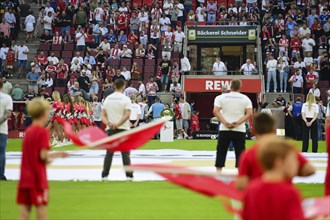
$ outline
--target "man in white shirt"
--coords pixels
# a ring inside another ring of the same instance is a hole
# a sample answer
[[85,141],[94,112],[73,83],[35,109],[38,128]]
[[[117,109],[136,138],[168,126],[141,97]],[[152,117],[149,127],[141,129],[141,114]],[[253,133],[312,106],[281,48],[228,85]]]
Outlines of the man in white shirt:
[[127,70],[128,69],[124,66],[122,69],[121,76],[122,74],[125,78],[126,81],[127,79],[127,81],[131,79],[131,72]]
[[83,65],[84,63],[83,59],[80,55],[80,52],[76,52],[76,53],[75,57],[72,58],[71,63],[72,65],[74,63],[75,59],[78,59],[79,63],[79,65]]
[[25,43],[23,42],[21,42],[19,46],[17,48],[17,56],[16,54],[17,59],[17,63],[19,72],[19,76],[22,76],[23,72],[23,70],[24,72],[26,67],[28,56],[29,50],[27,46],[23,44]]
[[138,92],[141,97],[145,97],[146,95],[146,89],[144,84],[142,80],[140,80],[138,81],[139,87],[139,88]]
[[165,16],[167,15],[164,13],[163,13],[161,18],[159,20],[160,27],[161,33],[163,33],[167,31],[169,26],[171,25],[171,22],[169,18]]
[[98,22],[103,22],[105,13],[103,9],[101,7],[97,7],[94,11],[94,18],[98,24]]
[[123,49],[120,54],[121,58],[132,58],[132,53],[131,49],[128,48],[127,45],[123,45]]
[[178,11],[178,15],[177,18],[178,16],[178,21],[182,21],[181,22],[183,25],[184,15],[183,13],[184,9],[184,5],[182,3],[181,4],[179,0],[175,0],[175,5],[173,6],[177,6]]
[[163,4],[163,11],[165,15],[166,16],[170,16],[170,9],[174,8],[173,7],[173,5],[171,1],[167,0],[165,0]]
[[227,75],[227,69],[225,65],[221,60],[220,57],[216,57],[216,61],[213,65],[213,67],[212,71],[214,75],[219,76],[223,75]]
[[140,119],[141,115],[141,109],[140,105],[136,103],[136,95],[132,95],[130,96],[131,102],[132,102],[131,107],[130,122],[131,128],[134,128],[138,126],[139,124]]
[[245,149],[245,140],[246,130],[245,123],[252,115],[252,103],[250,99],[245,95],[241,94],[240,91],[242,84],[240,80],[235,79],[231,81],[231,92],[220,95],[215,98],[214,103],[214,107],[213,112],[214,116],[221,122],[217,148],[216,162],[215,165],[218,171],[221,171],[225,165],[226,157],[229,146],[232,141],[235,149],[236,161],[236,167],[237,167],[241,154]]
[[276,75],[277,63],[277,59],[276,61],[271,53],[269,56],[269,60],[268,60],[266,65],[267,71],[267,87],[266,92],[269,92],[270,88],[270,84],[272,78],[273,79],[274,85],[274,91],[276,94],[277,90],[277,80]]
[[128,81],[127,86],[127,87],[124,92],[125,96],[129,97],[129,99],[132,95],[136,96],[138,93],[137,89],[133,87],[132,82],[133,81]]
[[54,66],[55,64],[55,66],[59,63],[59,59],[55,56],[53,52],[51,52],[50,56],[47,57],[47,59],[48,63],[52,62]]
[[181,71],[180,69],[181,74],[185,75],[189,75],[189,73],[191,69],[191,65],[189,59],[187,57],[186,58],[182,52],[180,55],[180,57]]
[[51,36],[53,35],[52,28],[53,19],[53,15],[52,12],[48,12],[44,17],[43,21],[44,27],[44,29],[48,31]]
[[6,150],[7,141],[8,137],[8,124],[7,122],[10,117],[13,110],[13,102],[11,96],[2,92],[3,88],[3,82],[0,78],[0,181],[2,180],[6,180],[5,173]]
[[243,72],[244,75],[253,75],[251,74],[256,73],[256,69],[252,63],[251,65],[251,60],[249,59],[247,59],[245,64],[243,64],[240,70],[242,72]]
[[313,51],[313,47],[316,45],[314,39],[310,38],[310,34],[306,34],[306,39],[305,37],[302,41],[302,45],[304,56],[304,57],[308,55],[306,54]]
[[[101,117],[102,121],[106,126],[107,134],[110,136],[130,129],[130,125],[129,120],[131,112],[131,100],[123,94],[125,87],[126,82],[122,79],[118,79],[114,82],[115,92],[108,96],[105,100],[102,107],[102,112]],[[102,174],[102,179],[107,180],[112,162],[113,155],[114,153],[110,151],[106,151],[106,155],[104,159],[103,169]],[[123,162],[124,166],[128,166],[131,164],[130,157],[130,152],[122,152]],[[133,176],[133,172],[126,172],[127,180],[132,180]]]
[[111,47],[110,44],[106,38],[101,42],[100,46],[99,44],[99,49],[103,50],[104,52],[109,51],[110,51]]
[[6,69],[6,57],[9,50],[9,46],[8,48],[7,45],[4,43],[3,43],[1,48],[0,51],[0,60],[1,58],[0,67],[0,68],[1,73],[3,69]]
[[304,82],[303,78],[300,73],[300,69],[296,69],[296,71],[294,75],[293,74],[289,80],[289,82],[291,82],[292,83],[293,91],[294,94],[301,94],[302,92],[303,86],[303,82]]
[[85,45],[86,47],[85,40],[87,38],[87,34],[85,33],[84,32],[84,31],[80,25],[78,25],[77,32],[75,36],[76,42],[76,49],[80,51],[85,51]]
[[308,28],[306,23],[304,23],[302,27],[299,28],[298,33],[299,38],[301,39],[305,38],[307,34],[311,34],[311,30]]
[[180,52],[181,54],[182,50],[182,46],[185,38],[185,34],[182,32],[182,28],[181,27],[177,27],[177,31],[174,32],[174,52]]
[[53,16],[55,13],[54,9],[51,7],[49,2],[48,2],[44,10],[44,12],[46,15],[50,12],[51,12]]

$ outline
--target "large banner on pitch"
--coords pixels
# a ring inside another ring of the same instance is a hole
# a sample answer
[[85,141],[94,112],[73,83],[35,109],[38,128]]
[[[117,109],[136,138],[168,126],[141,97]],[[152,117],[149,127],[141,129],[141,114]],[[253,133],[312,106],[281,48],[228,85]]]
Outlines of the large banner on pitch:
[[256,43],[257,27],[255,26],[199,26],[187,26],[188,30],[188,43],[219,43],[219,39],[223,43]]
[[[230,89],[230,86],[231,78],[219,78],[209,77],[205,76],[205,77],[192,78],[186,77],[183,79],[184,91],[187,92],[199,92],[203,93],[216,92],[221,92],[223,89],[223,87]],[[242,83],[242,87],[241,92],[246,93],[258,93],[262,92],[262,79],[260,78],[246,79],[241,78]]]

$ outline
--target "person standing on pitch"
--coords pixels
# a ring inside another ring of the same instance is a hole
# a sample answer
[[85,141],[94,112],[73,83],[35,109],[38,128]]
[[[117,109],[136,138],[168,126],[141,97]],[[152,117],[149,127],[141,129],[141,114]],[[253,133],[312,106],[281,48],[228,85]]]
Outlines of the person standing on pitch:
[[227,152],[231,141],[232,141],[234,146],[236,158],[236,168],[240,157],[240,156],[245,149],[245,138],[246,130],[245,123],[252,115],[252,110],[253,108],[251,100],[245,95],[241,94],[240,91],[242,84],[241,80],[235,79],[231,81],[231,92],[217,96],[215,99],[213,113],[221,123],[219,130],[219,135],[218,139],[216,161],[215,165],[217,169],[217,171],[221,171],[225,164]]
[[[110,136],[130,129],[130,124],[129,120],[131,112],[131,101],[128,97],[123,94],[125,87],[126,82],[122,79],[118,79],[114,81],[115,92],[108,96],[105,100],[102,107],[102,112],[101,117],[102,121],[106,126],[106,130],[108,135]],[[106,155],[104,159],[104,162],[102,174],[102,180],[107,180],[112,162],[114,152],[107,150]],[[123,162],[124,165],[127,166],[131,164],[130,157],[130,152],[122,152]],[[126,172],[127,180],[133,180],[133,172]]]
[[5,173],[6,153],[6,149],[8,134],[8,126],[7,121],[11,115],[11,113],[13,109],[13,102],[11,96],[8,95],[2,92],[4,82],[0,79],[0,180],[6,180]]

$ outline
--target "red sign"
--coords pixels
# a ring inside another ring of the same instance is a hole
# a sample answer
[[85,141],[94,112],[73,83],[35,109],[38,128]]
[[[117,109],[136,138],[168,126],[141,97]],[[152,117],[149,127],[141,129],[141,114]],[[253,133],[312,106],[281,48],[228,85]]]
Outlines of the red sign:
[[8,136],[8,138],[13,139],[24,138],[24,136],[25,132],[23,131],[9,131]]
[[[187,92],[218,92],[222,91],[222,88],[225,87],[229,90],[230,88],[230,83],[232,79],[228,78],[221,78],[223,79],[207,77],[203,78],[190,78],[186,77],[185,79],[184,77],[184,91]],[[241,92],[248,93],[260,93],[262,90],[262,81],[259,77],[254,79],[241,79],[242,83],[242,87]]]

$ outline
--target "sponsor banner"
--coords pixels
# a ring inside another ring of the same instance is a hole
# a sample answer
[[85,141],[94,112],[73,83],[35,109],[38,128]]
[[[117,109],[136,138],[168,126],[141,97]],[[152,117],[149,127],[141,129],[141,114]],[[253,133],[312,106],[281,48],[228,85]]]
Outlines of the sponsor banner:
[[25,132],[23,131],[9,131],[8,136],[8,138],[13,139],[25,138],[24,137]]
[[[211,92],[221,92],[223,87],[229,89],[230,87],[231,78],[214,78],[210,77],[196,78],[191,78],[185,77],[184,80],[184,91],[187,92],[204,92],[202,93]],[[262,82],[261,78],[256,78],[252,79],[241,79],[242,83],[242,87],[241,92],[246,93],[258,93],[262,92]]]
[[200,139],[217,140],[218,138],[218,132],[216,131],[204,130],[200,130],[202,131],[193,132],[193,139]]
[[238,43],[236,42],[245,43],[256,43],[257,27],[255,26],[231,26],[233,27],[227,26],[187,26],[188,30],[188,43],[219,43],[219,39],[223,43]]

